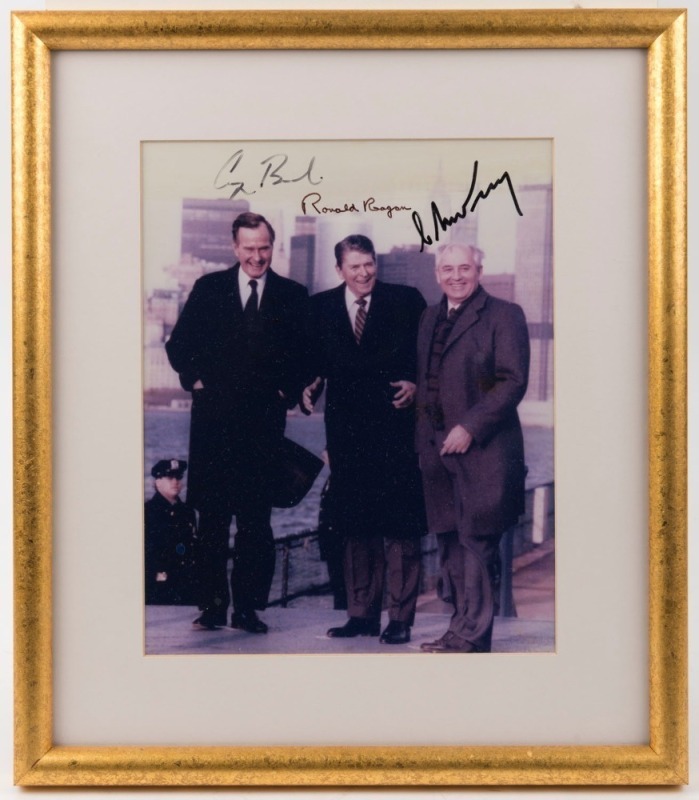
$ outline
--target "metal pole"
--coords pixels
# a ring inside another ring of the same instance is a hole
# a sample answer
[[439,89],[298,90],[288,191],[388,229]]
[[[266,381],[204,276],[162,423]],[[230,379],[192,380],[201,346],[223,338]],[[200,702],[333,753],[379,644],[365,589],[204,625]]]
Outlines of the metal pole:
[[281,602],[281,607],[286,608],[288,604],[289,567],[290,565],[290,546],[284,543],[282,553],[282,571]]
[[512,585],[513,546],[514,528],[510,528],[505,533],[500,544],[501,570],[500,597],[500,610],[499,615],[503,617],[516,617],[517,615],[514,601]]

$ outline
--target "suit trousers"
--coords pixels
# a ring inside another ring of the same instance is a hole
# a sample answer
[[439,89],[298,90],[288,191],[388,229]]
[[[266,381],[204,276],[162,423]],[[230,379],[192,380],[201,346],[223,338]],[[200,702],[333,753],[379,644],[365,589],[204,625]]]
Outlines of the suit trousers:
[[468,489],[464,471],[460,467],[460,455],[440,456],[436,444],[433,448],[421,450],[420,458],[430,531],[437,534],[443,581],[442,598],[454,605],[454,612],[448,629],[483,652],[490,652],[494,616],[498,613],[501,568],[499,546],[504,531],[494,531],[485,535],[473,536],[460,529],[460,515]]
[[386,585],[389,620],[413,625],[418,594],[421,562],[421,543],[418,537],[401,539],[375,536],[371,537],[348,537],[345,546],[344,567],[349,617],[378,620],[381,615],[384,589]]
[[453,604],[454,612],[450,620],[449,631],[475,646],[481,652],[490,652],[494,618],[499,606],[499,587],[500,575],[499,536],[481,537],[470,537],[462,541],[455,530],[437,536],[439,553],[443,576],[442,597]]
[[215,624],[226,624],[226,612],[231,598],[234,610],[241,611],[262,610],[266,607],[274,574],[276,553],[271,523],[271,506],[241,502],[236,514],[237,531],[235,535],[233,553],[233,565],[230,577],[230,596],[228,585],[228,569],[230,526],[233,515],[232,510],[214,507],[201,509],[199,517],[199,582],[200,592],[199,607],[207,618]]

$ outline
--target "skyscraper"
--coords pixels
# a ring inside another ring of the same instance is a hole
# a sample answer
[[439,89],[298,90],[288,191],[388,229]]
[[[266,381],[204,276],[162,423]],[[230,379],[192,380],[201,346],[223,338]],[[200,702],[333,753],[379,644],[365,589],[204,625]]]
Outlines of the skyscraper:
[[[465,217],[452,225],[445,231],[440,231],[439,244],[457,243],[478,246],[478,221],[477,212],[468,212]],[[463,191],[457,196],[447,191],[441,160],[440,162],[438,174],[430,196],[436,204],[442,217],[447,218],[454,217],[455,209],[460,212],[463,199]]]
[[385,254],[377,254],[378,266],[377,276],[380,280],[390,283],[410,285],[418,289],[429,305],[439,301],[442,293],[436,281],[434,270],[435,262],[435,255],[430,252],[420,252],[417,245],[392,248],[390,252]]
[[242,200],[216,199],[197,199],[183,198],[182,218],[181,254],[195,259],[230,266],[234,260],[232,249],[232,222],[239,214],[250,210],[249,202]]
[[495,297],[511,302],[515,301],[515,275],[511,273],[502,273],[492,275],[483,273],[480,282],[484,289],[490,294]]
[[307,287],[309,291],[313,288],[314,276],[315,250],[315,235],[311,234],[292,235],[290,242],[289,277]]
[[553,398],[553,285],[552,262],[552,185],[523,185],[516,190],[523,216],[518,221],[515,261],[515,301],[523,308],[528,322],[531,341],[531,362],[529,386],[525,400],[545,402]]

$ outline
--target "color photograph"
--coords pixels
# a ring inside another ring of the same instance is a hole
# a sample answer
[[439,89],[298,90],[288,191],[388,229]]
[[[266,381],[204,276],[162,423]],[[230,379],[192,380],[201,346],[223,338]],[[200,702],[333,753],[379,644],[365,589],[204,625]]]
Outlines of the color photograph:
[[143,548],[144,645],[146,655],[329,654],[433,655],[555,652],[553,144],[549,139],[504,140],[142,142],[143,428],[144,525]]

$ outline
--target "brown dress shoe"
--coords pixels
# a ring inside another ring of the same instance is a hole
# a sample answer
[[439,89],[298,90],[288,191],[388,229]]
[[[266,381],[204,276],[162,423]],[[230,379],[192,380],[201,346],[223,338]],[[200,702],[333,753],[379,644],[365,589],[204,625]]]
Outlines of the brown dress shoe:
[[474,644],[458,636],[451,631],[447,631],[444,635],[435,641],[422,643],[420,647],[422,652],[437,653],[472,653],[481,652]]

